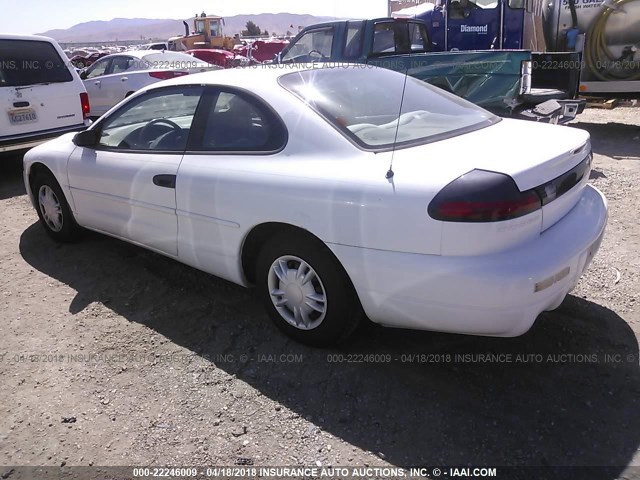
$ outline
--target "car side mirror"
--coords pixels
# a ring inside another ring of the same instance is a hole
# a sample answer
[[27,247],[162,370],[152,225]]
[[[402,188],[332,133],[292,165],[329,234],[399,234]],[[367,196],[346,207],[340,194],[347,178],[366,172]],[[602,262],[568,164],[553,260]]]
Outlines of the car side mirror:
[[83,69],[80,73],[79,75],[82,80],[88,79],[87,78],[87,73],[86,69]]
[[99,138],[99,134],[97,130],[85,130],[76,134],[73,139],[74,144],[79,147],[91,147],[95,146],[98,142]]

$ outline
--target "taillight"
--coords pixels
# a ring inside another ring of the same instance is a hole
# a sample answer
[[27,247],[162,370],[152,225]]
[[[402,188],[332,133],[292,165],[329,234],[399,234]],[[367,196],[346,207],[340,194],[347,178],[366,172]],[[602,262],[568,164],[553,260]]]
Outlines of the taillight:
[[80,93],[80,96],[81,106],[83,114],[83,118],[86,119],[90,118],[90,104],[89,97],[87,93]]
[[428,212],[431,217],[437,220],[452,222],[495,222],[513,219],[532,213],[542,207],[541,199],[534,190],[520,192],[514,180],[507,175],[499,173],[481,170],[473,170],[452,182],[437,194],[428,207]]
[[149,75],[154,78],[161,80],[166,80],[183,76],[188,75],[188,72],[170,71],[153,71],[155,72],[150,72]]

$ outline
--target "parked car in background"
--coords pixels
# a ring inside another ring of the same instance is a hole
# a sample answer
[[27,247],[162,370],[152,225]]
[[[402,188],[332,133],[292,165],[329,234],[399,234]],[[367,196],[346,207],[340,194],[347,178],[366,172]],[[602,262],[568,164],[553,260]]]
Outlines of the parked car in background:
[[140,50],[168,50],[168,42],[155,42],[157,43],[152,43],[144,45],[140,47]]
[[289,45],[289,41],[273,39],[274,40],[257,40],[245,45],[240,45],[235,47],[234,50],[239,55],[246,57],[255,62],[261,63],[268,61],[273,61],[276,56]]
[[70,62],[76,67],[81,69],[90,66],[98,60],[108,55],[108,53],[104,52],[93,52],[85,56],[79,55],[74,56],[70,58]]
[[0,153],[27,149],[67,132],[84,129],[90,124],[89,117],[90,111],[89,100],[84,86],[75,70],[69,63],[61,47],[53,39],[37,36],[0,35],[0,109]]
[[161,81],[193,73],[206,71],[218,68],[184,53],[163,51],[144,50],[140,51],[131,51],[105,56],[80,74],[92,104],[92,115],[97,116],[104,114],[115,105],[142,87]]
[[[455,94],[500,116],[563,124],[572,120],[585,109],[585,99],[578,99],[579,54],[572,53],[571,71],[559,66],[552,62],[545,74],[545,85],[543,89],[532,88],[537,81],[533,75],[533,52],[525,50],[499,50],[434,52],[435,47],[423,21],[404,18],[379,18],[366,20],[335,20],[305,27],[276,58],[278,63],[348,62],[387,68],[407,74]],[[484,35],[476,33],[464,34],[472,37]],[[568,59],[561,55],[562,62]]]
[[241,66],[245,66],[249,64],[249,59],[245,57],[229,51],[220,49],[195,49],[185,52],[185,53],[210,64],[219,66],[223,68],[232,68]]
[[26,188],[47,232],[58,241],[74,240],[80,226],[126,240],[241,285],[255,285],[266,310],[278,327],[298,341],[324,345],[339,341],[353,332],[363,312],[374,322],[388,326],[493,336],[517,336],[527,331],[541,312],[557,308],[585,271],[600,245],[607,220],[607,204],[603,195],[588,183],[592,157],[589,133],[572,128],[500,118],[464,100],[421,81],[387,69],[357,66],[325,67],[319,64],[308,67],[294,66],[233,69],[178,78],[140,91],[82,133],[66,136],[29,152],[24,159]]
[[86,56],[93,52],[87,51],[89,50],[80,49],[76,49],[74,50],[65,50],[66,56],[70,59],[77,56],[85,57]]

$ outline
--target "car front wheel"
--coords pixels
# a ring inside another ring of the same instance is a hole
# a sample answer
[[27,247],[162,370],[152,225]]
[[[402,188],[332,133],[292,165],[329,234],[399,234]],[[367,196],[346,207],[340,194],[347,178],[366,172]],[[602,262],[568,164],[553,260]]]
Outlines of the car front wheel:
[[41,223],[49,235],[57,241],[66,242],[74,241],[78,236],[80,232],[80,228],[75,221],[69,205],[58,183],[52,174],[48,172],[39,172],[33,182],[33,194],[35,197],[38,215]]
[[264,246],[258,258],[256,276],[258,292],[269,315],[274,322],[284,333],[301,342],[317,346],[329,346],[344,340],[354,331],[362,315],[362,311],[354,289],[348,277],[337,260],[326,246],[315,240],[295,233],[286,233],[274,238]]

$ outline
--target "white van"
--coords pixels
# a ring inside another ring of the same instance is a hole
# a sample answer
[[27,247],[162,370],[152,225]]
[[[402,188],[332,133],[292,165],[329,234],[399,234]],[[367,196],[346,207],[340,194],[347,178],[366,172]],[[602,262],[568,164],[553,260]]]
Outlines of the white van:
[[28,149],[65,133],[85,129],[90,123],[90,110],[89,99],[82,81],[61,48],[53,39],[36,36],[0,35],[0,153]]

